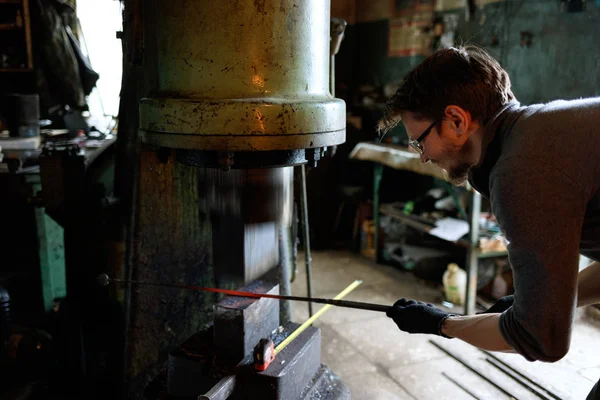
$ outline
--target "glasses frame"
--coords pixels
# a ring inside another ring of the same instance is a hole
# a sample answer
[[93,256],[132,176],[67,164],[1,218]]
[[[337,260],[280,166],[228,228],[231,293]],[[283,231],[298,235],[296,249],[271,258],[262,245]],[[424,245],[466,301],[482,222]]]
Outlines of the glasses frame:
[[424,154],[424,150],[422,145],[421,144],[421,143],[439,122],[440,121],[436,120],[416,139],[409,142],[409,146],[419,153],[420,154]]

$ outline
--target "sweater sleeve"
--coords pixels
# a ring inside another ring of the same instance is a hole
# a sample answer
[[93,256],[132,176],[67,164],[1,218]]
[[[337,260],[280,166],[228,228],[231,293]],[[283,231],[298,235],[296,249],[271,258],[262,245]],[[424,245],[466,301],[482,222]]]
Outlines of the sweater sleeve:
[[500,316],[499,328],[506,341],[519,353],[530,361],[539,360],[549,362],[559,361],[569,350],[572,321],[576,305],[579,243],[586,206],[584,191],[579,185],[557,168],[540,162],[512,160],[495,170],[490,178],[492,209],[509,242],[509,259],[513,272],[515,299],[514,305]]

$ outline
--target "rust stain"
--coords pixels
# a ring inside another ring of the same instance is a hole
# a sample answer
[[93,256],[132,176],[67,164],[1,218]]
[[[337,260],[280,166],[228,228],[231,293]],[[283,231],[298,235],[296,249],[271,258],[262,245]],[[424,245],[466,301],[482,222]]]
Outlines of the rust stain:
[[254,0],[254,4],[256,8],[258,13],[265,13],[265,0]]

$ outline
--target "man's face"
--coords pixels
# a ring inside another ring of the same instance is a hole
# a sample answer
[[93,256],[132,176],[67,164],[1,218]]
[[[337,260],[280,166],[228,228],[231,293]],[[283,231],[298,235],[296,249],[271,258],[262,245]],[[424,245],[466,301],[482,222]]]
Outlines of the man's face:
[[[445,119],[436,124],[430,133],[420,142],[423,152],[421,159],[422,163],[431,162],[445,171],[448,181],[455,185],[461,185],[466,182],[470,169],[474,166],[474,162],[471,162],[472,156],[472,144],[466,139],[466,135],[460,135],[459,128],[454,121]],[[406,129],[410,141],[416,140],[434,121],[430,120],[425,120],[416,118],[414,113],[406,111],[401,114],[401,119]]]

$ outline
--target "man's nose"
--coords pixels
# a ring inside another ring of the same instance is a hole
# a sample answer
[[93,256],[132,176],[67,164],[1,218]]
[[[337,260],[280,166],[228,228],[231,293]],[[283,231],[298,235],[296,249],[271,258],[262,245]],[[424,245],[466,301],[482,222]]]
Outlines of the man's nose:
[[422,163],[426,163],[430,161],[429,160],[424,154],[420,154],[420,159]]

